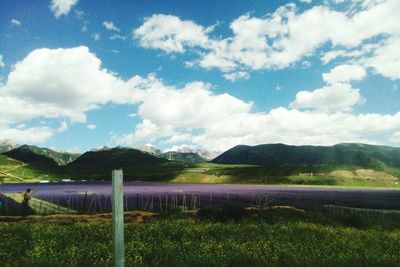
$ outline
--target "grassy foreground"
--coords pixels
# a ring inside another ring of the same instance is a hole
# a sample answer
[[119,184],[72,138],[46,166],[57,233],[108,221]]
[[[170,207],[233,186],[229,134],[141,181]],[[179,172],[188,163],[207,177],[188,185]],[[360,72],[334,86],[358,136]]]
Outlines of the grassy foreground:
[[[125,224],[126,266],[400,266],[400,222],[399,218],[393,219],[350,217],[341,217],[331,218],[320,213],[304,212],[288,209],[275,209],[267,212],[247,215],[241,220],[224,222],[218,217],[204,220],[180,213],[161,216],[156,222],[143,224]],[[112,266],[112,247],[111,224],[98,221],[82,223],[0,223],[0,265],[5,266]]]

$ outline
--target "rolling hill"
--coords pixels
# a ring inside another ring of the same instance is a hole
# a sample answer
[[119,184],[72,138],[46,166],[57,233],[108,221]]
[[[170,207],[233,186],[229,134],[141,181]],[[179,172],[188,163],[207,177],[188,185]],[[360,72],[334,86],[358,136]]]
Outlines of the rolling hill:
[[98,167],[117,168],[136,165],[138,166],[142,165],[146,165],[159,164],[167,162],[167,159],[162,159],[136,149],[116,147],[117,148],[106,149],[94,151],[90,151],[83,154],[74,161],[67,165],[70,167]]
[[20,161],[27,164],[36,165],[46,167],[54,167],[58,165],[65,165],[73,161],[80,156],[79,154],[75,154],[64,152],[58,152],[47,148],[43,148],[35,146],[29,145],[23,145],[13,149],[2,154],[8,157]]
[[268,144],[253,146],[240,145],[230,149],[211,161],[219,164],[247,164],[269,166],[296,165],[347,165],[378,168],[386,166],[389,167],[400,167],[400,148],[352,143],[344,143],[331,146],[293,146],[281,144]]
[[167,180],[178,172],[184,168],[184,164],[170,161],[166,159],[157,157],[148,153],[136,149],[116,147],[117,148],[106,149],[86,152],[74,161],[67,165],[61,167],[62,172],[70,175],[72,179],[110,179],[111,170],[121,168],[124,170],[124,179],[129,180],[134,180],[138,179],[143,180]]

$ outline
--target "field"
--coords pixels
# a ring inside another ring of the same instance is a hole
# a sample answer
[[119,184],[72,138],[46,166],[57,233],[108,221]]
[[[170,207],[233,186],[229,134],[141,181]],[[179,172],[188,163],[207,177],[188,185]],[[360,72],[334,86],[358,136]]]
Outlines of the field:
[[[158,216],[155,222],[138,224],[134,223],[125,223],[126,266],[399,266],[400,262],[399,246],[400,242],[400,221],[398,217],[377,217],[353,215],[347,215],[331,217],[326,214],[314,212],[306,212],[290,208],[278,208],[248,211],[242,219],[241,210],[221,209],[216,217],[208,216],[210,211],[195,216],[191,213],[172,212]],[[4,266],[112,266],[112,251],[111,224],[105,220],[75,223],[67,218],[56,222],[35,222],[0,223],[0,258]]]
[[[291,166],[269,167],[253,165],[229,165],[208,163],[196,164],[186,164],[178,162],[169,162],[152,166],[124,167],[124,180],[157,181],[177,183],[214,183],[218,184],[225,183],[275,184],[304,185],[349,186],[400,188],[400,170],[395,168],[367,169],[355,166],[334,166],[330,165],[308,166]],[[0,182],[7,183],[13,183],[47,181],[60,181],[64,179],[83,180],[110,180],[111,169],[102,169],[98,167],[93,169],[75,168],[57,168],[32,166],[0,155]]]
[[48,168],[38,168],[13,159],[7,157],[3,155],[0,155],[0,183],[14,183],[35,182],[44,181],[42,180],[51,181],[58,181],[68,177],[62,174],[56,173]]

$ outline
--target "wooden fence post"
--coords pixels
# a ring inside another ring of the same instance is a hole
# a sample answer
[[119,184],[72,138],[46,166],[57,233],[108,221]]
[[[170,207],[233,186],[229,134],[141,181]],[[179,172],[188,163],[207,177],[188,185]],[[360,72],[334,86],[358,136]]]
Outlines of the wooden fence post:
[[114,266],[117,267],[123,267],[124,265],[124,220],[123,197],[123,173],[122,169],[118,170],[113,170],[112,173],[112,228],[113,232]]

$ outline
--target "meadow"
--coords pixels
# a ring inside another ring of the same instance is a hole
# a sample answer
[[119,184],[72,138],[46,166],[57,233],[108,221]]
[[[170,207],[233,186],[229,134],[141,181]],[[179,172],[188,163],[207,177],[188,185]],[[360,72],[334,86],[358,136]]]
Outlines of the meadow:
[[[201,210],[196,217],[192,213],[172,212],[159,215],[155,222],[138,224],[126,222],[125,227],[126,266],[400,266],[400,221],[398,216],[389,217],[354,215],[342,215],[333,217],[319,212],[307,212],[290,208],[274,208],[262,211],[245,212],[223,207],[219,210]],[[59,222],[40,223],[30,222],[0,223],[0,261],[2,266],[112,266],[112,249],[111,226],[110,221],[73,222],[67,219]]]

